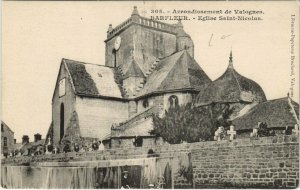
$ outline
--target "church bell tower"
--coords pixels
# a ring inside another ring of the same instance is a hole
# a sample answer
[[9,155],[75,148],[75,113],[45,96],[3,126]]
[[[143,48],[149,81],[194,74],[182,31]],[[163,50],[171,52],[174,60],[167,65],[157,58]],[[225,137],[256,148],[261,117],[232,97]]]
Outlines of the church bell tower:
[[105,59],[105,65],[112,67],[122,67],[124,73],[126,69],[134,60],[140,68],[144,74],[150,70],[151,66],[157,59],[165,57],[172,54],[177,51],[176,45],[177,41],[176,32],[178,28],[174,25],[152,20],[148,18],[141,16],[136,6],[135,6],[130,17],[126,20],[120,24],[115,27],[109,25],[107,32],[107,38],[105,41],[106,48]]

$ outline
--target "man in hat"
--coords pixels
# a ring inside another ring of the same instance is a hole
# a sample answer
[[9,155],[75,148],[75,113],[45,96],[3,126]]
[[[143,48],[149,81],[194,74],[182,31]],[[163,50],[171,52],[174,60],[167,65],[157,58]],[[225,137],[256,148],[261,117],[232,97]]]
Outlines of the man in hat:
[[129,189],[130,188],[129,183],[128,175],[128,171],[123,171],[123,176],[121,180],[121,186],[122,184],[121,188]]

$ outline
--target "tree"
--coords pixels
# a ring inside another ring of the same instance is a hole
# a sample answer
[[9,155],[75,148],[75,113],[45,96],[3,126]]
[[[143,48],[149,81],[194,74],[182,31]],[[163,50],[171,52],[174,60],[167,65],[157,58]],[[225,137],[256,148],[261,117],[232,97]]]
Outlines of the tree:
[[233,110],[227,105],[218,104],[214,104],[210,106],[194,107],[192,103],[188,103],[188,104],[180,106],[170,107],[169,110],[165,111],[165,115],[161,118],[157,114],[153,116],[153,120],[154,128],[150,133],[154,135],[160,136],[166,141],[172,144],[177,144],[185,141],[189,143],[193,142],[213,140],[214,133],[219,126],[223,126],[225,127],[230,126],[229,117]]

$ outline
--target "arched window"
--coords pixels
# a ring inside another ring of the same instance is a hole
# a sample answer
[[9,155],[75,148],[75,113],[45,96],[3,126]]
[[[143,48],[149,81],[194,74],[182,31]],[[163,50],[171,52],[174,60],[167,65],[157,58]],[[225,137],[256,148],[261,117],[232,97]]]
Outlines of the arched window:
[[6,147],[7,147],[7,137],[4,137],[3,142],[3,146]]
[[169,100],[170,108],[174,108],[178,106],[179,104],[178,97],[174,95],[173,95],[169,97]]
[[62,139],[64,135],[64,105],[65,104],[61,103],[60,110],[60,139]]

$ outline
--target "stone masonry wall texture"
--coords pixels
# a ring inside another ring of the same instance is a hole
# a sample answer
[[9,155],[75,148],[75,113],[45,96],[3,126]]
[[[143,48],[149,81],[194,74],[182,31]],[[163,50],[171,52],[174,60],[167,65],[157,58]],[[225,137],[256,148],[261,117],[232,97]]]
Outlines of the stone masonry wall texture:
[[9,158],[1,161],[3,165],[14,165],[28,162],[35,163],[52,160],[53,161],[66,161],[70,160],[75,161],[100,160],[141,158],[147,156],[147,153],[150,148],[159,155],[166,155],[173,156],[180,152],[189,152],[191,156],[191,160],[193,169],[193,184],[188,184],[182,177],[175,176],[174,183],[174,188],[294,188],[298,187],[299,179],[299,137],[294,135],[284,136],[264,137],[253,139],[247,138],[230,141],[223,141],[217,142],[215,141],[169,145],[156,146],[113,149],[101,151],[82,153],[74,153],[29,157]]
[[292,136],[280,136],[276,137],[262,138],[258,140],[243,139],[240,141],[236,141],[226,144],[219,144],[219,146],[211,147],[201,147],[193,146],[192,151],[192,159],[194,178],[194,187],[197,188],[229,187],[242,188],[295,188],[299,182],[299,146],[298,137]]

